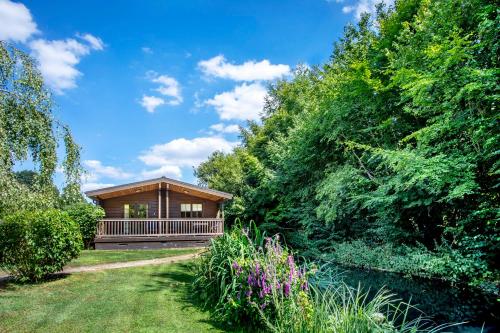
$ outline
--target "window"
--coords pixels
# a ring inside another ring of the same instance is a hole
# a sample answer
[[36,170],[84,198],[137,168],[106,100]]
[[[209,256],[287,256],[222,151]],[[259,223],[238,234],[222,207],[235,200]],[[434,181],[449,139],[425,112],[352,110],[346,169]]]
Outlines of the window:
[[191,204],[181,204],[181,217],[183,218],[187,218],[191,217]]
[[197,218],[202,217],[202,204],[190,204],[185,203],[181,204],[181,217],[184,218],[199,217]]
[[148,216],[148,204],[143,204],[135,203],[133,204],[124,204],[124,218],[147,218]]
[[202,217],[202,204],[192,204],[192,217]]

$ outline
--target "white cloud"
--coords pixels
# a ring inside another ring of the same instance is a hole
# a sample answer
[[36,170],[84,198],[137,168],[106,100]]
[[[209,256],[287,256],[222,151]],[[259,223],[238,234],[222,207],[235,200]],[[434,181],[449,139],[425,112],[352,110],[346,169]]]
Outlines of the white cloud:
[[94,50],[103,50],[105,45],[104,44],[101,38],[94,36],[88,33],[84,33],[86,34],[77,34],[77,38],[78,37],[88,42],[89,46]]
[[165,165],[156,169],[144,171],[143,170],[141,174],[143,178],[158,178],[163,176],[172,178],[176,178],[178,179],[182,177],[182,173],[180,168],[179,166],[169,165]]
[[140,103],[148,112],[153,113],[154,113],[156,108],[160,106],[165,104],[165,100],[161,98],[154,96],[149,96],[143,95],[142,99]]
[[61,94],[64,90],[76,87],[76,79],[83,74],[75,68],[80,61],[82,57],[90,53],[91,49],[96,49],[95,47],[100,45],[85,44],[81,43],[74,39],[70,38],[65,40],[54,40],[52,41],[41,39],[34,40],[28,44],[31,49],[34,56],[38,61],[40,70],[46,82],[56,93]]
[[183,100],[181,93],[180,86],[176,79],[167,75],[161,75],[152,79],[152,82],[160,84],[160,85],[156,90],[161,94],[165,96],[171,97],[171,99],[167,101],[167,104],[172,105],[179,105]]
[[115,186],[115,184],[107,183],[100,183],[91,182],[87,183],[83,183],[81,187],[81,190],[84,192],[107,187]]
[[229,79],[237,81],[271,80],[290,74],[290,66],[282,64],[274,65],[269,62],[269,60],[264,60],[257,62],[253,60],[247,61],[240,65],[230,64],[223,55],[219,55],[210,59],[198,62],[198,66],[205,75],[210,76]]
[[99,177],[103,176],[115,179],[124,179],[131,178],[132,174],[125,172],[121,169],[116,167],[103,165],[101,161],[97,160],[86,160],[82,162],[89,170],[91,174],[93,174]]
[[204,103],[214,107],[221,119],[226,120],[236,119],[239,120],[259,120],[264,105],[265,97],[267,94],[266,88],[260,83],[256,83],[248,84],[244,83],[241,85],[235,87],[232,91],[226,92],[216,95]]
[[149,47],[143,47],[141,48],[142,52],[143,52],[147,54],[153,54],[153,50]]
[[344,6],[341,11],[346,14],[353,13],[358,21],[364,12],[373,15],[376,13],[376,5],[383,2],[387,6],[394,4],[394,0],[360,0],[355,3],[356,4]]
[[6,0],[0,0],[0,40],[19,42],[25,42],[34,34],[38,32],[36,23],[34,21],[28,8],[20,3],[16,3]]
[[219,123],[210,126],[211,129],[217,132],[226,133],[238,133],[240,132],[240,128],[239,126],[235,124],[229,125],[224,125],[223,123]]
[[209,156],[213,152],[218,151],[229,152],[239,143],[228,141],[221,137],[213,136],[211,137],[199,137],[192,139],[178,138],[163,144],[159,144],[155,145],[139,156],[139,159],[149,166],[162,167],[168,166],[187,167],[197,166]]

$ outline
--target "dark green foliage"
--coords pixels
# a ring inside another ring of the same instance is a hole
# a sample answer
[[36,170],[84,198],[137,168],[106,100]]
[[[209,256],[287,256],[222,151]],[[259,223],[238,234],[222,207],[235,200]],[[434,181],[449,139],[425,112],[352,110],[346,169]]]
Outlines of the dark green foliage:
[[5,217],[0,223],[0,267],[21,280],[37,281],[43,279],[48,275],[62,270],[63,266],[72,259],[77,257],[82,248],[82,240],[78,225],[64,212],[56,210],[45,210],[47,211],[19,212]]
[[78,224],[81,233],[85,248],[89,248],[93,242],[97,228],[97,224],[100,219],[104,218],[105,214],[104,210],[100,207],[91,204],[83,202],[69,206],[64,209],[68,214],[71,218],[74,221]]
[[[496,2],[485,0],[447,0],[425,1],[396,1],[394,8],[380,9],[376,17],[363,16],[357,26],[347,25],[343,38],[336,44],[330,61],[319,68],[299,69],[292,80],[278,82],[270,89],[262,124],[252,124],[242,132],[243,144],[230,155],[215,156],[200,165],[198,175],[203,182],[215,188],[235,189],[238,216],[255,220],[262,229],[283,233],[288,243],[310,255],[334,250],[338,242],[358,240],[370,246],[424,245],[428,251],[438,251],[443,238],[451,250],[459,254],[456,258],[477,258],[477,267],[465,272],[471,282],[478,277],[498,279],[499,223],[500,216],[499,173],[500,130],[498,106],[498,28],[500,24]],[[214,171],[227,161],[232,177],[217,178]]]

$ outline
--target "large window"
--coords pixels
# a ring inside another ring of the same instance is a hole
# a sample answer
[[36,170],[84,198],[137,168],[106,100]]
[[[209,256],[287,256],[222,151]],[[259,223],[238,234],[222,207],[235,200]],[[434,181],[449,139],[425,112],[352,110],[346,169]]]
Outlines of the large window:
[[202,204],[196,204],[182,203],[181,206],[181,217],[184,218],[188,218],[195,217],[201,218],[202,216]]
[[124,218],[147,218],[148,216],[148,204],[143,204],[135,203],[133,204],[124,204]]

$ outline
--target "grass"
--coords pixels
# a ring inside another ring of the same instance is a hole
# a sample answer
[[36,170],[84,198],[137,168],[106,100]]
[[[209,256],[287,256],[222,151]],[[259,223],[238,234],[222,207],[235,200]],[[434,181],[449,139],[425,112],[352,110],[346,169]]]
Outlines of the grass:
[[151,259],[168,257],[194,253],[200,250],[198,249],[185,249],[165,249],[143,250],[83,250],[79,257],[70,262],[68,266],[74,267],[109,263],[130,261]]
[[0,332],[73,332],[77,331],[98,332],[221,332],[210,321],[208,315],[190,302],[189,293],[189,285],[193,279],[189,262],[165,265],[113,270],[99,272],[75,274],[39,284],[21,285],[10,283],[0,287]]

